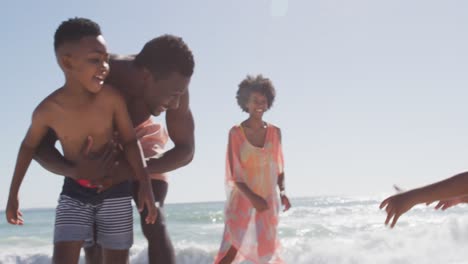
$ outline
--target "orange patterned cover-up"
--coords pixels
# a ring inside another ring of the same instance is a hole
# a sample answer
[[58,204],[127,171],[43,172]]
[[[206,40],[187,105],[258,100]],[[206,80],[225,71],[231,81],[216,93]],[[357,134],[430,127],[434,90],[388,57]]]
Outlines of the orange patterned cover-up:
[[[226,254],[232,244],[238,251],[234,263],[240,263],[245,260],[249,263],[261,264],[266,263],[273,264],[281,264],[285,262],[279,257],[280,242],[277,238],[278,215],[280,207],[279,196],[276,186],[277,186],[278,175],[282,173],[284,164],[279,129],[273,125],[267,123],[267,130],[263,147],[256,147],[248,141],[240,124],[230,129],[226,165],[226,176],[227,198],[225,210],[225,228],[219,252],[215,259],[215,263],[219,262]],[[235,182],[245,183],[252,191],[266,200],[268,204],[268,209],[262,212],[257,212],[246,196],[236,187]]]
[[[136,136],[139,141],[141,145],[144,156],[147,159],[152,158],[156,158],[163,154],[165,146],[168,141],[168,135],[167,131],[163,125],[156,123],[150,118],[139,125],[135,128]],[[167,182],[168,178],[166,174],[151,173],[150,175],[151,179],[155,179],[162,180]]]

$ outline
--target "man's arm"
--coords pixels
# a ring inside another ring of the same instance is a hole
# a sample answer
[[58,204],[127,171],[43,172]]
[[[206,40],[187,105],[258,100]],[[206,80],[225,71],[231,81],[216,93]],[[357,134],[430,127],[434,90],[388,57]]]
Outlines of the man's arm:
[[147,162],[149,173],[163,173],[177,169],[186,165],[192,161],[194,154],[195,147],[194,132],[194,120],[189,105],[189,96],[188,92],[181,97],[179,108],[168,110],[166,114],[166,124],[168,129],[168,133],[170,138],[174,144],[174,147],[165,153],[161,158],[155,159],[151,159]]
[[53,130],[49,129],[37,148],[33,158],[45,169],[55,174],[76,179],[91,179],[98,184],[114,165],[115,152],[116,144],[111,141],[103,149],[102,155],[91,158],[89,155],[89,151],[93,143],[93,139],[89,136],[83,144],[80,152],[81,156],[76,164],[69,161],[56,149],[55,144],[57,138]]
[[74,170],[73,172],[74,167],[72,163],[63,157],[63,155],[56,149],[55,144],[57,140],[56,135],[52,129],[48,129],[47,134],[43,138],[33,157],[42,167],[51,172],[55,174],[61,175],[74,178]]

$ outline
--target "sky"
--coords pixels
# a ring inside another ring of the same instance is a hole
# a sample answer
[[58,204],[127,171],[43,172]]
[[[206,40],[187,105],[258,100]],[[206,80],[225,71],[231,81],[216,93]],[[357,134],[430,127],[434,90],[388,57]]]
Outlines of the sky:
[[[265,120],[282,128],[287,193],[291,197],[326,195],[344,195],[379,197],[393,192],[392,185],[397,184],[405,188],[412,188],[443,179],[468,169],[468,21],[466,1],[406,0],[381,1],[367,0],[275,0],[123,1],[109,0],[51,1],[7,1],[2,4],[0,23],[2,59],[0,74],[3,86],[0,98],[0,116],[2,124],[0,142],[0,206],[5,207],[18,149],[28,127],[33,110],[41,100],[63,84],[63,75],[56,63],[53,51],[53,34],[62,21],[77,16],[90,18],[100,24],[110,52],[120,54],[137,54],[148,39],[167,33],[181,36],[193,51],[196,67],[190,86],[190,103],[195,119],[196,152],[193,162],[171,173],[167,203],[211,201],[225,200],[224,181],[225,154],[228,130],[248,117],[236,104],[235,95],[239,82],[249,74],[262,74],[271,79],[278,92],[273,108],[265,114]],[[20,190],[20,208],[55,207],[63,178],[48,172],[33,161]],[[163,117],[156,117],[156,121],[164,122]]]

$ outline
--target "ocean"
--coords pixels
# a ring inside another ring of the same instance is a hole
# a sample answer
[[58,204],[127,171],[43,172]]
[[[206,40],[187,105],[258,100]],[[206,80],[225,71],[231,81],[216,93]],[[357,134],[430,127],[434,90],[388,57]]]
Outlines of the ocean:
[[[431,207],[420,205],[402,217],[394,230],[384,226],[385,214],[377,208],[383,196],[374,198],[327,196],[290,199],[294,208],[280,216],[279,234],[282,245],[282,256],[288,264],[447,264],[457,264],[468,263],[468,207],[464,205],[449,209],[444,212],[436,211]],[[206,202],[201,203],[167,204],[165,210],[169,231],[177,254],[177,264],[211,264],[219,246],[223,229],[223,202]],[[54,209],[24,209],[25,226],[14,226],[7,224],[5,220],[0,224],[0,264],[39,264],[51,262],[54,213]],[[134,209],[135,243],[130,252],[130,263],[147,263],[147,250],[141,231],[136,211]]]

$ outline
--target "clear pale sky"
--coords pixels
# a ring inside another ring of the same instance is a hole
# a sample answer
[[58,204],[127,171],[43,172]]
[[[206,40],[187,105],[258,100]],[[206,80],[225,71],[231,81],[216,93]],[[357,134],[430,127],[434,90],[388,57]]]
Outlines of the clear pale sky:
[[[53,32],[62,21],[75,16],[87,17],[99,23],[111,52],[122,54],[137,53],[149,39],[165,33],[181,35],[193,51],[196,61],[196,70],[190,86],[191,106],[196,121],[196,153],[192,164],[171,173],[168,203],[224,200],[224,162],[228,129],[247,117],[235,103],[237,84],[248,74],[262,73],[273,80],[277,90],[276,104],[265,116],[266,120],[282,128],[286,167],[286,185],[289,196],[340,195],[379,196],[383,193],[392,194],[392,184],[396,183],[409,188],[429,183],[468,170],[468,1],[405,0],[382,1],[362,0],[277,0],[121,1],[7,1],[3,3],[0,21],[2,63],[0,69],[2,88],[0,99],[0,115],[2,123],[0,142],[0,204],[4,209],[19,146],[29,124],[32,111],[43,98],[63,84],[63,76],[56,63],[53,51]],[[33,162],[22,185],[20,199],[22,208],[55,207],[63,178],[49,173]]]

